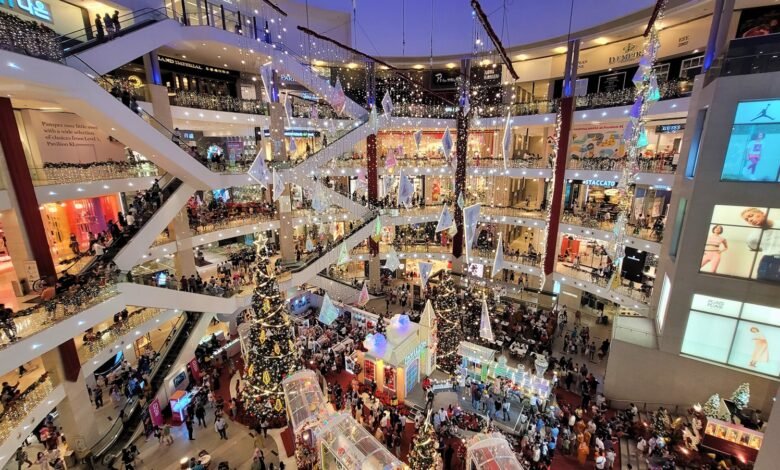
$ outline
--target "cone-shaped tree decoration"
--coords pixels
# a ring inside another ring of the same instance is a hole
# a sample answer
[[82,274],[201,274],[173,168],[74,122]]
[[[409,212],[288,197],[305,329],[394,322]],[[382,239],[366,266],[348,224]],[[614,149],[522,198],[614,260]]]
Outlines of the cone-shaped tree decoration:
[[294,331],[288,315],[287,304],[282,298],[275,277],[268,274],[268,257],[259,253],[259,260],[255,272],[256,285],[252,298],[249,337],[250,348],[247,353],[245,369],[242,379],[245,385],[241,395],[245,410],[257,420],[267,419],[273,424],[284,420],[286,412],[281,381],[301,367],[294,340]]
[[437,367],[450,374],[454,374],[460,361],[458,353],[458,347],[463,338],[463,332],[461,328],[462,315],[457,303],[457,297],[454,283],[448,272],[443,270],[440,282],[433,300],[437,320],[438,334],[438,353],[436,360]]
[[438,439],[434,430],[430,422],[430,412],[428,418],[425,423],[414,439],[408,457],[409,466],[411,470],[433,470],[441,468],[441,457],[437,450],[438,444]]

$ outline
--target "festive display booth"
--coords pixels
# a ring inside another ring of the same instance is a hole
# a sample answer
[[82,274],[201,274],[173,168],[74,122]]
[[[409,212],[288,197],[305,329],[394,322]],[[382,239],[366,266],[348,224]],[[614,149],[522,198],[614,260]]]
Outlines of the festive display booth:
[[514,452],[509,445],[506,439],[499,433],[484,433],[475,435],[468,441],[466,450],[467,464],[466,468],[476,470],[525,470],[518,460]]
[[367,351],[357,353],[357,363],[362,365],[362,370],[359,379],[367,383],[376,383],[377,392],[391,396],[395,395],[399,401],[403,401],[405,397],[422,378],[432,373],[433,363],[428,347],[431,342],[431,330],[427,326],[411,322],[407,315],[395,315],[388,323],[385,334],[380,333],[367,335],[364,345]]
[[318,438],[321,444],[320,449],[320,468],[330,470],[346,469],[377,470],[391,470],[408,468],[360,424],[348,414],[344,413],[332,414],[323,424],[318,433]]
[[326,401],[316,373],[311,370],[306,369],[297,372],[284,379],[282,383],[284,398],[288,416],[288,422],[294,436],[296,445],[296,454],[299,466],[306,468],[304,464],[312,464],[316,461],[317,451],[317,431],[322,424],[333,411],[332,407]]
[[543,401],[547,400],[552,390],[550,381],[539,375],[527,370],[523,366],[515,367],[508,366],[506,356],[501,356],[494,360],[496,351],[463,340],[459,346],[459,353],[462,358],[461,370],[473,379],[485,382],[498,378],[507,379],[512,383],[508,391],[516,395],[521,395],[519,398],[535,395]]
[[762,445],[764,438],[764,434],[759,431],[749,429],[743,426],[712,418],[708,418],[704,434],[702,445],[704,448],[735,456],[740,460],[744,462],[754,462]]

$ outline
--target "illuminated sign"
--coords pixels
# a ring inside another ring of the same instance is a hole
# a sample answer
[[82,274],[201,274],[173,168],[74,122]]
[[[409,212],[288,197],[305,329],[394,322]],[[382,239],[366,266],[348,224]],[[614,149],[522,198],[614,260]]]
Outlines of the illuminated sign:
[[174,65],[191,69],[227,75],[231,75],[233,73],[229,70],[195,63],[160,55],[158,58],[159,62],[166,63]]
[[421,352],[427,349],[427,344],[424,340],[416,346],[414,350],[407,355],[404,360],[405,366],[415,360],[419,356]]
[[608,60],[609,64],[621,64],[631,62],[638,59],[642,54],[642,50],[639,46],[632,43],[627,43],[622,49],[622,54],[611,56]]
[[53,22],[51,11],[49,4],[39,0],[0,0],[0,6],[15,12],[24,13],[24,14],[33,18],[51,23]]
[[[313,130],[299,129],[285,129],[284,134],[285,137],[296,137],[300,138],[319,137],[320,135],[320,131]],[[270,137],[270,129],[264,129],[263,133],[265,137]]]
[[614,187],[618,184],[617,183],[616,181],[602,180],[598,180],[588,179],[590,180],[585,180],[584,179],[583,184],[590,186],[610,187]]
[[667,124],[663,125],[657,125],[655,129],[655,133],[676,133],[680,132],[685,129],[685,124]]

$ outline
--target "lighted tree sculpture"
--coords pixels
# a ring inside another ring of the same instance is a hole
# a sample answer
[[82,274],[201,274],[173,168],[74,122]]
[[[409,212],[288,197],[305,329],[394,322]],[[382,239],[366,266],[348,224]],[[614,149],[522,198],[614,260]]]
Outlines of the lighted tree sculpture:
[[441,280],[437,288],[433,303],[437,319],[438,337],[438,351],[436,359],[437,368],[454,375],[460,361],[458,350],[460,342],[464,339],[461,327],[462,313],[458,305],[456,291],[452,278],[446,271],[442,271]]

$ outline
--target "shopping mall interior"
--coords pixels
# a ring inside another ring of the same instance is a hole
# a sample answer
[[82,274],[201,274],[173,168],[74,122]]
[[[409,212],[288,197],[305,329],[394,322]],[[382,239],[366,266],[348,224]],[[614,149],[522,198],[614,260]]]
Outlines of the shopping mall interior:
[[775,0],[428,0],[47,0],[0,0],[0,469],[75,469],[652,470],[774,470],[780,458],[780,410],[773,409],[780,392],[780,114],[780,4]]

